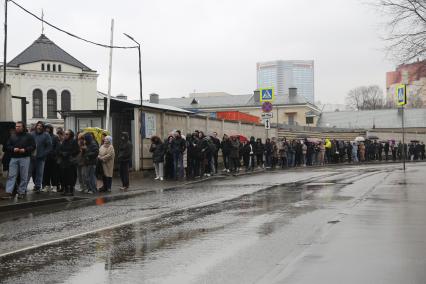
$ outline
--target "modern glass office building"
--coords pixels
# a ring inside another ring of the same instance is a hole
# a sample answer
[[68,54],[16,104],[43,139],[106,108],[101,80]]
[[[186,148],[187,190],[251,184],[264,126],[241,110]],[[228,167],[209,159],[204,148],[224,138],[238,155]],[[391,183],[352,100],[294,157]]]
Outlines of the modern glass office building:
[[288,88],[298,88],[298,94],[304,96],[309,103],[314,103],[314,60],[276,60],[278,61],[261,62],[257,64],[257,88],[274,87],[277,96],[288,94]]

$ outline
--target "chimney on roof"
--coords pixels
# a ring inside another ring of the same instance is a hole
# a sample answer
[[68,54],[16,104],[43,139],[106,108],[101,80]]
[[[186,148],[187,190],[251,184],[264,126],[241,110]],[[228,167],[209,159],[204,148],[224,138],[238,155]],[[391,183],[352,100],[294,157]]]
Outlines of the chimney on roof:
[[259,103],[260,101],[260,90],[256,89],[258,90],[254,90],[254,101],[255,103]]
[[151,93],[150,96],[149,101],[150,103],[159,104],[159,95],[155,93]]
[[127,100],[127,96],[123,94],[120,94],[116,96],[117,99],[126,100]]
[[289,97],[292,98],[296,97],[297,95],[297,88],[289,88]]

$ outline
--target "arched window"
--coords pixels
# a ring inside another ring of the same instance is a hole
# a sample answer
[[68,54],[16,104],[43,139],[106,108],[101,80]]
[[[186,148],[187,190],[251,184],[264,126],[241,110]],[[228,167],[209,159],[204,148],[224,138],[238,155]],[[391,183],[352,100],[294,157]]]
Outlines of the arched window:
[[58,71],[61,72],[62,72],[61,64],[59,64],[58,67]]
[[63,90],[61,94],[61,110],[64,111],[70,111],[71,109],[71,101],[70,92],[67,90]]
[[43,62],[41,65],[41,70],[44,71],[45,70],[45,66]]
[[47,64],[47,71],[50,71],[50,64]]
[[56,64],[53,64],[53,71],[56,72]]
[[51,89],[47,93],[47,118],[57,118],[57,95],[56,91]]
[[40,89],[37,89],[33,90],[32,98],[33,110],[33,118],[42,118],[43,116],[43,94],[41,90]]

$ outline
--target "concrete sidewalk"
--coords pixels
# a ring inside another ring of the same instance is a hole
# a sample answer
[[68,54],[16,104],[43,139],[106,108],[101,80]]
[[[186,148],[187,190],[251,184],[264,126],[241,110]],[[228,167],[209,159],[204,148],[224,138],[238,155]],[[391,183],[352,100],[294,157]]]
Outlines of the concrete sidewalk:
[[[179,187],[183,187],[199,183],[225,178],[229,176],[237,176],[260,173],[265,171],[262,169],[258,169],[253,172],[242,172],[236,175],[226,174],[220,172],[216,175],[208,177],[200,178],[189,180],[184,179],[179,181],[173,180],[167,180],[161,181],[155,180],[153,175],[140,172],[134,172],[130,173],[130,188],[126,191],[120,191],[121,182],[119,178],[114,178],[111,192],[107,193],[102,192],[94,194],[83,193],[76,190],[73,196],[62,196],[61,193],[51,192],[34,193],[30,184],[28,188],[27,194],[25,199],[19,200],[15,197],[14,199],[0,199],[0,212],[5,212],[55,204],[87,200],[87,201],[102,202],[106,200],[117,200],[132,197],[130,196],[156,192]],[[3,190],[0,194],[2,197],[4,193]]]

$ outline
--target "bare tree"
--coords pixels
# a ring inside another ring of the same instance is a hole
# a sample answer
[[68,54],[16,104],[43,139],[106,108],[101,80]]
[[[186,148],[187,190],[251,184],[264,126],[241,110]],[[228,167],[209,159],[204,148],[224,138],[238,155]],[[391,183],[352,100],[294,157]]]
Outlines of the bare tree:
[[382,109],[385,105],[385,101],[382,89],[376,85],[370,86],[363,86],[350,90],[348,94],[345,99],[346,99],[346,104],[348,108],[355,110],[369,110]]
[[379,0],[379,6],[385,14],[391,18],[387,24],[388,34],[385,39],[388,43],[388,52],[401,63],[409,62],[418,57],[423,57],[426,53],[426,0]]

